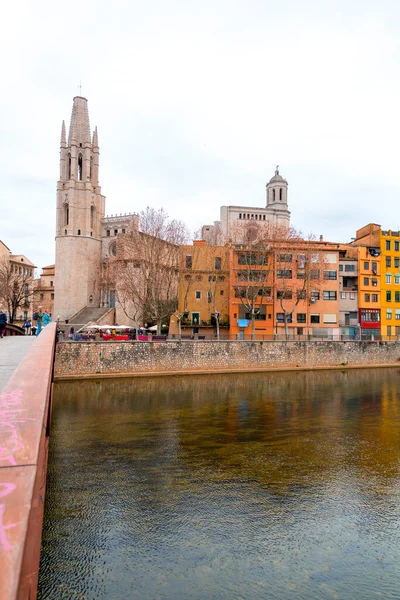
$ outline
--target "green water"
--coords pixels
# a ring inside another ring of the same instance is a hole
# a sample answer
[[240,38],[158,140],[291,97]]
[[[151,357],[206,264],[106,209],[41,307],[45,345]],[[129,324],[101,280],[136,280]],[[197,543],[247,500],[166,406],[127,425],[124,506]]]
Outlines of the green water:
[[254,599],[341,599],[400,598],[400,369],[368,371],[262,374],[67,383],[56,384],[54,400],[39,590],[39,599]]

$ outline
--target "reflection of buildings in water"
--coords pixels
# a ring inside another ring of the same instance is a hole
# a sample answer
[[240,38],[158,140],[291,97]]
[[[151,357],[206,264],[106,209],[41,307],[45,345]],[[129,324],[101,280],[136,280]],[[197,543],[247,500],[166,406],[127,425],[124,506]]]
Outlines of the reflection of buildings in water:
[[[230,477],[245,476],[255,477],[260,483],[284,490],[292,480],[309,485],[324,485],[328,479],[353,466],[362,479],[365,468],[370,472],[383,468],[391,476],[395,471],[398,455],[396,429],[392,423],[398,419],[398,388],[399,370],[330,371],[182,377],[95,381],[57,384],[55,410],[59,413],[64,427],[68,427],[68,419],[81,415],[88,419],[95,418],[94,440],[118,444],[125,438],[133,440],[133,446],[147,443],[146,450],[174,462],[183,461],[199,472],[217,471],[221,466]],[[160,480],[160,492],[172,485],[170,474],[166,468],[164,481]],[[379,448],[374,447],[377,427],[379,427]]]

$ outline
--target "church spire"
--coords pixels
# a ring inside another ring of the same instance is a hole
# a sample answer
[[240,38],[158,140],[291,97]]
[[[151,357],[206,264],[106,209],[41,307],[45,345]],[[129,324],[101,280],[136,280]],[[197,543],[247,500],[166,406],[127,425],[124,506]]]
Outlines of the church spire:
[[65,122],[63,119],[62,123],[61,136],[61,145],[62,147],[66,147],[66,135]]
[[73,100],[73,105],[69,132],[68,145],[71,145],[73,140],[78,144],[90,143],[91,139],[87,99],[77,95]]
[[98,148],[98,137],[97,126],[96,126],[93,133],[92,143],[92,147],[94,148]]

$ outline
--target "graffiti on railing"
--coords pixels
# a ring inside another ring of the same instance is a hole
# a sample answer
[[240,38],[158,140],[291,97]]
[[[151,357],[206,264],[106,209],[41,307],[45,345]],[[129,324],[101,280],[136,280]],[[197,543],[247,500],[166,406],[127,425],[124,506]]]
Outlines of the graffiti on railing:
[[[0,550],[7,551],[11,549],[11,546],[7,538],[7,530],[17,526],[20,523],[10,523],[7,525],[5,525],[4,520],[6,505],[2,503],[0,505]],[[16,484],[11,483],[7,482],[0,482],[0,499],[12,493],[16,488]]]
[[35,421],[36,419],[22,416],[26,409],[21,407],[22,391],[18,389],[8,393],[4,392],[0,396],[0,462],[0,466],[7,466],[3,463],[8,463],[8,466],[16,466],[16,452],[21,449],[23,445],[19,438],[18,425],[30,421]]
[[[17,452],[24,446],[20,438],[19,425],[28,422],[36,421],[36,418],[25,417],[23,413],[27,410],[21,406],[23,391],[19,389],[9,392],[3,392],[0,396],[0,467],[17,466]],[[5,524],[5,520],[6,504],[0,503],[0,550],[7,551],[12,547],[8,541],[6,533],[8,529],[15,527],[19,523],[13,523]],[[0,499],[10,495],[16,488],[16,484],[8,482],[0,482]]]

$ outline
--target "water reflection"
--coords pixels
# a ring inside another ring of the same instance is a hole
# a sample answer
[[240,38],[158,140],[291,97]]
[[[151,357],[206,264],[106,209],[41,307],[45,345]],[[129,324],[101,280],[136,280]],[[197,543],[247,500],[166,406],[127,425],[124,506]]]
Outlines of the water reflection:
[[399,407],[400,370],[265,374],[66,383],[56,385],[39,598],[288,598],[353,598],[398,597],[400,568]]

